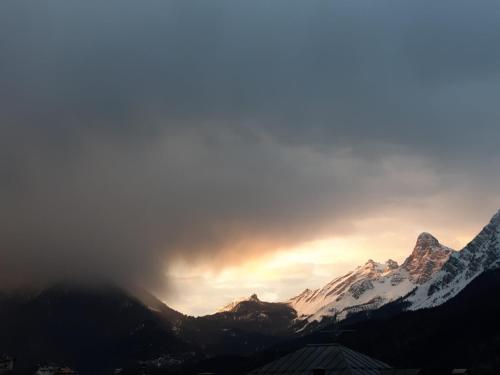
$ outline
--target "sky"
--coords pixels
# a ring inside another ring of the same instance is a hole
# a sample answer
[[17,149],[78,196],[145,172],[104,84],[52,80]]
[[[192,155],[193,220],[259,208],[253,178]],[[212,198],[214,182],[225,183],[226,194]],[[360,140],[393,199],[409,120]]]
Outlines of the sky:
[[307,287],[316,287],[368,259],[401,261],[410,253],[419,232],[430,231],[444,244],[460,250],[500,207],[500,107],[497,100],[500,95],[500,4],[495,1],[263,1],[136,1],[8,0],[0,2],[0,287],[5,288],[45,284],[68,278],[103,278],[145,286],[174,307],[191,314],[206,314],[235,299],[255,292],[267,300],[285,300]]

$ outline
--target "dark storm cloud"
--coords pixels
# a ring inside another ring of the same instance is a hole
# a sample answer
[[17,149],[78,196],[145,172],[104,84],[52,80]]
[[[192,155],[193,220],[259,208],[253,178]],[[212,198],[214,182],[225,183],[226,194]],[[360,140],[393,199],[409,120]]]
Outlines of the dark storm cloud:
[[1,273],[6,282],[60,275],[99,273],[146,282],[157,281],[169,259],[180,254],[191,258],[259,251],[329,233],[351,230],[353,218],[395,205],[406,205],[467,185],[470,189],[465,199],[483,198],[478,210],[495,211],[486,205],[497,201],[500,110],[496,101],[500,94],[500,6],[495,2],[421,2],[359,1],[354,2],[286,1],[261,2],[51,1],[41,2],[5,1],[0,6],[0,131]]

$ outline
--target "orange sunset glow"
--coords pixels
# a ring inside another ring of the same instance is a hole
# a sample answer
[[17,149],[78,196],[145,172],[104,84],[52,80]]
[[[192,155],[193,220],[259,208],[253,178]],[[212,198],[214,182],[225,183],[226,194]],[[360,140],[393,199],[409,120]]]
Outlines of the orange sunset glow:
[[[427,230],[427,225],[438,228],[439,222],[433,215],[434,220],[417,220],[412,224],[409,215],[404,218],[392,217],[384,217],[361,220],[355,224],[356,230],[353,234],[309,241],[286,248],[256,249],[253,257],[247,257],[243,260],[234,260],[234,264],[211,263],[206,261],[195,266],[184,261],[179,261],[171,265],[167,273],[177,286],[166,302],[178,309],[196,315],[211,314],[232,301],[247,297],[255,293],[264,301],[280,301],[287,300],[306,288],[317,288],[365,263],[370,258],[381,262],[392,259],[400,263],[409,255],[420,232]],[[449,225],[433,232],[443,243],[457,250],[466,245],[480,229],[480,225],[472,222],[470,226],[453,228]],[[386,228],[395,228],[389,232]]]

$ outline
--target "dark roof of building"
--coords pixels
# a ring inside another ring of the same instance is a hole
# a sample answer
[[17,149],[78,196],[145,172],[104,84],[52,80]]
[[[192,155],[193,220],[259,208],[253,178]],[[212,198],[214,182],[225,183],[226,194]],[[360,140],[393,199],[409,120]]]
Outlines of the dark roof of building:
[[399,370],[394,369],[390,366],[383,362],[338,344],[324,344],[320,345],[309,345],[297,351],[280,358],[249,373],[249,375],[280,374],[307,375],[311,375],[315,369],[319,369],[324,370],[324,375],[367,375],[398,374]]

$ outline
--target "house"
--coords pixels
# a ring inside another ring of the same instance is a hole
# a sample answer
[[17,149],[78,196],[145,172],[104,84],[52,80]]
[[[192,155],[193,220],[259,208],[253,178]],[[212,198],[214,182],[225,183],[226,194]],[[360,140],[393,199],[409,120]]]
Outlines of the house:
[[357,352],[339,344],[319,344],[317,345],[309,345],[301,349],[276,360],[250,372],[248,375],[359,375],[416,375],[420,373],[420,370],[414,369],[396,369],[381,361],[370,357],[364,354]]

